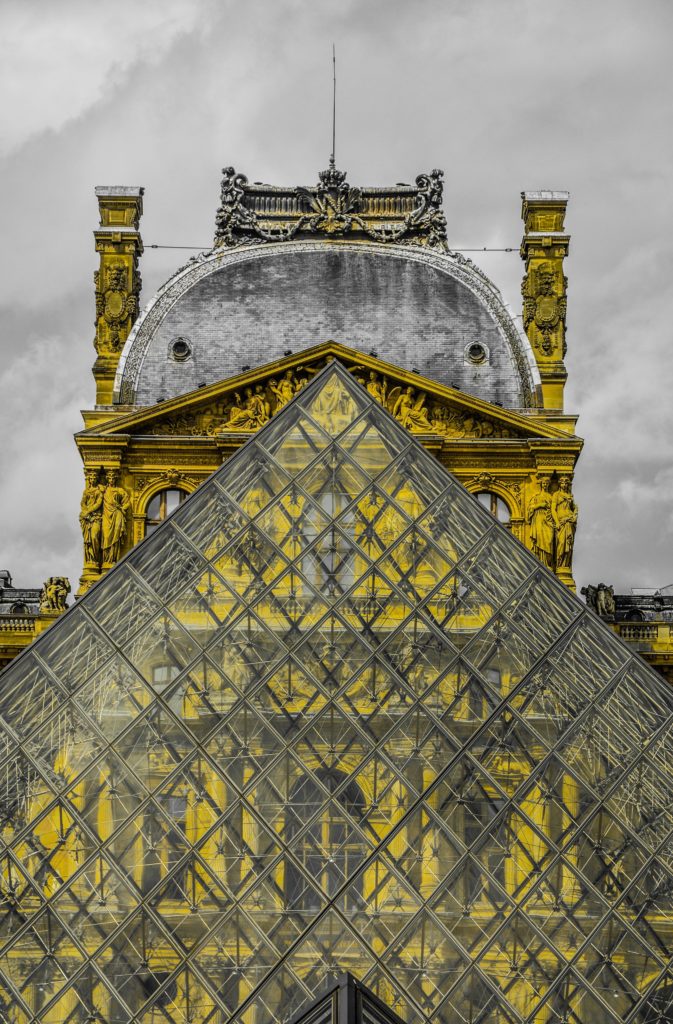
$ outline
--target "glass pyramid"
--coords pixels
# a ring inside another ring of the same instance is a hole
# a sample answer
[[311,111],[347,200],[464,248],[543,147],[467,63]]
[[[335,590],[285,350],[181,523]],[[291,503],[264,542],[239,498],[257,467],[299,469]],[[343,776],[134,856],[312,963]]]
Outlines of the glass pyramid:
[[98,1022],[258,1024],[286,1021],[337,975],[350,971],[406,1020],[454,1024],[589,1023],[673,1021],[673,694],[505,530],[338,364],[333,363],[0,676],[0,1020],[13,1024]]

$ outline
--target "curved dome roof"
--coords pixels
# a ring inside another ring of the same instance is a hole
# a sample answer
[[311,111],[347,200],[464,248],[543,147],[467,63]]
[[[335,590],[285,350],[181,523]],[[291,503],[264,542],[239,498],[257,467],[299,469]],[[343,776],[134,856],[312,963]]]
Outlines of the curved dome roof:
[[[137,322],[122,352],[115,388],[117,402],[146,406],[240,373],[243,368],[255,367],[331,339],[382,359],[507,408],[537,406],[539,374],[527,340],[517,329],[494,285],[466,259],[414,246],[317,240],[250,245],[201,255],[181,269],[163,286]],[[483,351],[469,349],[477,342]]]

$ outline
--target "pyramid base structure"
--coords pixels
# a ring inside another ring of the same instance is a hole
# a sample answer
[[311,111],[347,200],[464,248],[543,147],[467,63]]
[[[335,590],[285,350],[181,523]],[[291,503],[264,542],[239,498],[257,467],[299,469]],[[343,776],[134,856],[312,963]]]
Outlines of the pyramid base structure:
[[369,989],[363,985],[350,973],[345,973],[337,978],[323,993],[311,1002],[292,1018],[289,1024],[404,1024],[403,1019],[399,1017]]
[[335,975],[351,971],[381,1001],[362,1015],[375,1020],[383,1004],[405,1021],[576,1024],[673,1020],[673,696],[668,688],[450,476],[337,362],[326,369],[151,535],[118,564],[0,677],[0,1018],[12,1024],[102,1022],[263,1024],[299,1014]]

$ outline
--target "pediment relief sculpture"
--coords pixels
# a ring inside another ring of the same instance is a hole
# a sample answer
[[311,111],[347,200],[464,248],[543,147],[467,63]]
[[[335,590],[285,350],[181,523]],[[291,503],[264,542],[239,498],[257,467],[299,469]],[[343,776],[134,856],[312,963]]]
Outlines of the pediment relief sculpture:
[[[193,411],[185,410],[166,417],[144,432],[162,435],[195,436],[214,436],[230,433],[252,433],[261,427],[300,392],[326,362],[322,359],[314,365],[301,365],[244,386],[206,407]],[[431,434],[453,439],[507,438],[521,436],[520,432],[493,418],[480,416],[476,411],[455,406],[442,397],[357,364],[349,367],[359,384],[409,431],[416,434]]]

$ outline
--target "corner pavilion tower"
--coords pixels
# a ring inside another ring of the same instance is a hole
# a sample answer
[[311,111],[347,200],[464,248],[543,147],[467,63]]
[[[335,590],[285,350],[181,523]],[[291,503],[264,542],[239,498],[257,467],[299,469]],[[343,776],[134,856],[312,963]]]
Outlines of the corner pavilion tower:
[[335,360],[5,671],[1,687],[0,1016],[10,1023],[268,1024],[287,1020],[335,977],[349,971],[407,1022],[634,1024],[673,1020],[673,696],[669,687],[622,643]]

